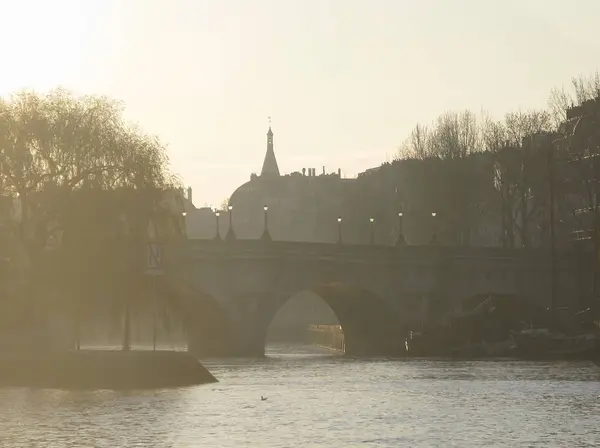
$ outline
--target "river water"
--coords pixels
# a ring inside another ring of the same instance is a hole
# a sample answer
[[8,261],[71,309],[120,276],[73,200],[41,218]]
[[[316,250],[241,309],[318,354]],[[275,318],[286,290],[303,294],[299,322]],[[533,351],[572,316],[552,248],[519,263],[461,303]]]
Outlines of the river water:
[[57,447],[151,447],[358,447],[574,447],[600,446],[600,369],[590,363],[539,363],[504,361],[352,360],[310,347],[275,346],[270,348],[268,357],[263,360],[212,361],[206,364],[220,381],[216,384],[181,389],[120,393],[106,391],[90,392],[14,389],[0,389],[0,447]]

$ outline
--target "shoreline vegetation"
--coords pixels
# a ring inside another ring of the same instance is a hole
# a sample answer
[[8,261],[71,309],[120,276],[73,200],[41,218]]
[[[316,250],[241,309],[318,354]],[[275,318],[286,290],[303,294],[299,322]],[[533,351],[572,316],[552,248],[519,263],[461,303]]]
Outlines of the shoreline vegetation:
[[186,352],[162,351],[82,350],[77,351],[49,351],[4,353],[0,354],[0,387],[18,387],[77,390],[133,390],[184,387],[219,382],[193,355]]

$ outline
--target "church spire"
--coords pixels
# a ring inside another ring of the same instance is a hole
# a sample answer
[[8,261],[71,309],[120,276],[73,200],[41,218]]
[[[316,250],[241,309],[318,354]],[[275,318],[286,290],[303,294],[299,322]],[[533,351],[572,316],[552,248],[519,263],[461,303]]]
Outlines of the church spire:
[[271,129],[271,120],[269,116],[269,127],[267,135],[267,151],[264,160],[261,172],[261,176],[280,176],[280,174],[278,166],[274,152],[273,137],[273,133]]

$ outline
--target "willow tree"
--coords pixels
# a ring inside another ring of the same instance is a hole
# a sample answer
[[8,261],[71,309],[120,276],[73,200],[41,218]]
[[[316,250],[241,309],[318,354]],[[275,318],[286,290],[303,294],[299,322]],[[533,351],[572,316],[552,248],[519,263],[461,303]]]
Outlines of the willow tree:
[[[160,228],[171,234],[178,226],[168,224],[177,220],[177,213],[165,203],[165,193],[176,188],[176,181],[169,171],[166,150],[159,140],[147,135],[124,121],[122,104],[103,97],[89,96],[77,97],[61,89],[45,95],[23,91],[0,103],[0,185],[4,194],[18,199],[20,210],[17,219],[18,235],[30,258],[33,268],[29,274],[31,290],[26,293],[27,299],[38,309],[48,304],[48,290],[54,290],[73,314],[78,315],[87,307],[95,304],[94,297],[110,295],[132,295],[139,288],[143,243],[150,220],[161,223]],[[113,284],[121,293],[104,291],[99,294],[99,287]]]

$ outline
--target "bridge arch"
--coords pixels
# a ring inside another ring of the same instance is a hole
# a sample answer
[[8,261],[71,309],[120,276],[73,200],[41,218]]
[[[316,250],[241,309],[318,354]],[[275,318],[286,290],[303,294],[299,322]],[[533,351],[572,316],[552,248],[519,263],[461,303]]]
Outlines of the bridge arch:
[[[352,356],[396,356],[404,354],[404,344],[405,332],[400,320],[392,306],[379,296],[361,287],[339,282],[331,282],[321,284],[305,289],[312,292],[323,300],[335,314],[344,333],[345,345],[345,354]],[[301,290],[273,295],[259,299],[259,342],[264,349],[269,328],[278,311]]]
[[[293,343],[307,343],[307,327],[312,326],[321,326],[321,331],[335,334],[339,340],[335,348],[342,349],[343,338],[340,338],[341,332],[338,319],[333,311],[322,298],[311,291],[305,290],[294,295],[281,306],[274,316],[268,328],[267,337],[267,351],[270,344]],[[310,342],[321,343],[311,334]],[[321,342],[327,345],[333,342]],[[309,333],[318,330],[314,328]]]
[[219,357],[227,356],[231,350],[230,331],[230,323],[226,310],[220,305],[216,299],[207,294],[193,290],[181,283],[167,282],[161,282],[158,293],[172,304],[181,318],[189,351],[200,358]]

